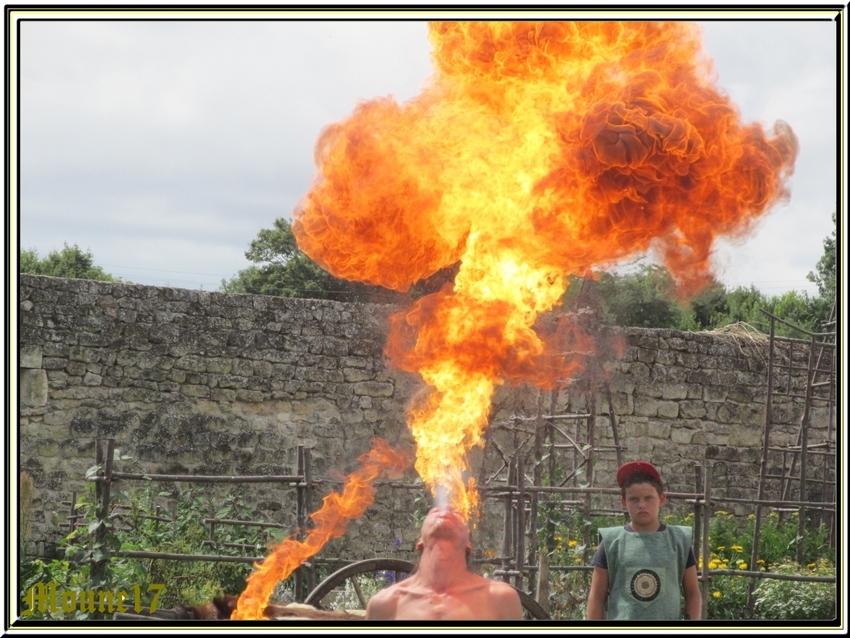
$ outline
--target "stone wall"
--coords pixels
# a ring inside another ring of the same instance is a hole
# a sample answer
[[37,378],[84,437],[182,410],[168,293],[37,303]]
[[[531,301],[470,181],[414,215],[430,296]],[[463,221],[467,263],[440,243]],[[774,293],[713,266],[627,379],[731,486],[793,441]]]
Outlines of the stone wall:
[[[405,405],[421,385],[416,376],[387,369],[382,356],[387,318],[393,307],[243,295],[20,275],[19,433],[21,469],[31,474],[36,490],[31,536],[42,551],[59,537],[71,490],[83,490],[85,471],[94,464],[94,438],[111,436],[129,460],[121,462],[120,470],[178,474],[294,474],[298,444],[312,448],[314,478],[333,479],[354,469],[357,457],[370,449],[370,440],[378,435],[396,446],[413,448],[404,420]],[[716,494],[752,498],[756,484],[766,389],[766,343],[749,337],[641,329],[617,331],[626,340],[623,358],[609,362],[611,404],[606,393],[567,388],[556,396],[556,411],[593,411],[596,445],[614,445],[609,412],[613,409],[626,459],[642,457],[660,465],[672,491],[694,491],[694,464],[711,463]],[[324,553],[352,559],[379,556],[409,557],[418,532],[413,519],[422,506],[414,490],[380,487],[375,505]],[[248,488],[257,517],[294,526],[294,489],[257,484]],[[534,412],[537,389],[505,387],[498,394],[492,422]],[[799,403],[778,402],[776,443],[792,443],[800,417]],[[616,465],[614,455],[599,453],[593,469],[596,485],[612,485]],[[495,453],[488,448],[472,459],[483,468],[498,463]],[[824,430],[827,416],[823,409],[814,411],[813,426]],[[483,543],[498,544],[498,529],[490,529],[480,536]],[[502,432],[502,447],[507,450],[516,440]],[[414,481],[412,469],[404,480]]]

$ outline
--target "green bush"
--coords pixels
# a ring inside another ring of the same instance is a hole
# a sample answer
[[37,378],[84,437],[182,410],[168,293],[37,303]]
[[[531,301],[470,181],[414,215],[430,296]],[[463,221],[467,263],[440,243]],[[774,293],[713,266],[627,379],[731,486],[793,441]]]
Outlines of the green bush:
[[[28,559],[22,563],[22,598],[35,583],[55,583],[58,591],[82,592],[94,589],[129,592],[134,585],[139,585],[142,593],[141,605],[149,606],[155,592],[148,592],[148,585],[166,585],[157,602],[159,609],[200,604],[224,593],[240,594],[253,568],[250,563],[236,563],[111,557],[106,563],[102,580],[93,579],[92,564],[117,550],[127,550],[187,554],[205,554],[266,556],[269,546],[283,538],[282,530],[240,525],[220,525],[216,530],[215,540],[224,543],[240,543],[254,547],[245,548],[205,545],[210,531],[203,522],[203,518],[257,519],[251,510],[243,505],[242,490],[237,488],[221,499],[210,486],[173,493],[156,491],[152,485],[129,494],[118,490],[113,491],[113,513],[121,512],[120,516],[102,520],[97,517],[94,484],[89,484],[87,491],[77,499],[78,527],[60,541],[61,555],[50,560]],[[86,619],[110,614],[44,609],[27,617],[31,619]],[[156,521],[149,517],[158,514],[171,521]],[[158,503],[165,506],[157,511]]]
[[[755,606],[757,617],[774,620],[828,620],[836,617],[836,588],[834,583],[764,579],[758,585],[755,591]],[[779,574],[788,574],[835,577],[835,569],[824,558],[803,568],[795,563],[778,564],[772,571]]]

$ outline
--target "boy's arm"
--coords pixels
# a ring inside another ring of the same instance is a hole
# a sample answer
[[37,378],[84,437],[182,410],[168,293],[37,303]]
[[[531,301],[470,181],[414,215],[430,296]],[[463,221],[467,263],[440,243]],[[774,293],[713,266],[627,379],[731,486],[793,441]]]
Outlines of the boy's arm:
[[587,606],[587,620],[602,620],[606,618],[605,607],[605,603],[607,599],[609,582],[608,575],[608,570],[598,566],[594,566],[594,568]]
[[682,582],[684,592],[686,617],[691,620],[698,620],[701,618],[702,604],[701,594],[699,586],[696,566],[693,565],[685,570]]

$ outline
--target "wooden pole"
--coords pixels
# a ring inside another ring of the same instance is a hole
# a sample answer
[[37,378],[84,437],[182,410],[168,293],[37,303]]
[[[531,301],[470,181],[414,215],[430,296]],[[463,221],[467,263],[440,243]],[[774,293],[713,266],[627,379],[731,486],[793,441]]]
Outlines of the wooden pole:
[[520,589],[524,589],[523,577],[525,544],[525,487],[524,466],[522,454],[518,454],[516,459],[517,467],[517,481],[519,492],[517,500],[517,521],[516,540],[517,544],[516,551],[516,569],[518,573],[515,586]]
[[[694,501],[694,529],[693,547],[698,566],[707,564],[707,559],[702,552],[702,545],[701,541],[702,535],[702,512],[703,508],[700,498]],[[695,490],[698,492],[703,489],[703,465],[697,465],[694,467],[695,481]],[[704,573],[704,566],[699,569]]]
[[[295,540],[302,541],[305,534],[305,528],[306,519],[304,509],[304,488],[302,485],[303,480],[296,485],[296,525]],[[303,602],[307,595],[304,590],[303,574],[301,566],[294,571],[294,597],[296,601]],[[299,477],[303,477],[304,473],[304,463],[303,446],[299,445],[297,448],[297,473]]]
[[[311,448],[305,447],[303,452],[304,464],[304,481],[305,507],[307,512],[312,513],[313,509],[312,461],[312,453]],[[312,592],[316,585],[316,568],[315,563],[310,563],[307,573],[308,587],[308,592]],[[312,528],[313,524],[308,514],[306,525]]]
[[[757,501],[763,501],[765,496],[770,436],[772,420],[772,408],[775,354],[775,318],[770,315],[769,348],[767,379],[767,388],[765,418],[762,439],[762,454],[760,462],[760,471]],[[756,503],[752,548],[750,560],[750,565],[757,565],[761,526],[762,506]],[[748,607],[751,611],[754,607],[754,597],[755,581],[751,578],[748,589]],[[790,389],[790,373],[789,375],[789,391]]]
[[[510,568],[510,558],[513,552],[513,533],[514,522],[512,489],[504,496],[505,515],[504,536],[501,571],[503,572],[501,577],[504,582],[508,582],[508,577],[507,572]],[[512,459],[508,466],[508,486],[512,488],[515,478],[515,465]]]
[[701,619],[707,619],[708,611],[708,592],[710,579],[709,574],[709,540],[711,509],[711,477],[712,473],[710,465],[706,464],[704,468],[704,514],[702,538],[703,571]]

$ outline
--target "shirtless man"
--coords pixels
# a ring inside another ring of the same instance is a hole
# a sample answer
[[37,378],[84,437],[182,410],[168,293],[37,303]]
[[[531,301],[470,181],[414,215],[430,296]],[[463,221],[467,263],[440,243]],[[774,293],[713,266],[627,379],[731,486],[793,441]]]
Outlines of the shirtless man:
[[435,507],[430,510],[424,521],[416,548],[422,554],[417,568],[407,579],[380,591],[368,601],[365,619],[380,620],[523,620],[523,611],[518,594],[511,586],[503,582],[493,581],[470,572],[467,567],[467,559],[472,550],[468,527],[453,509]]

